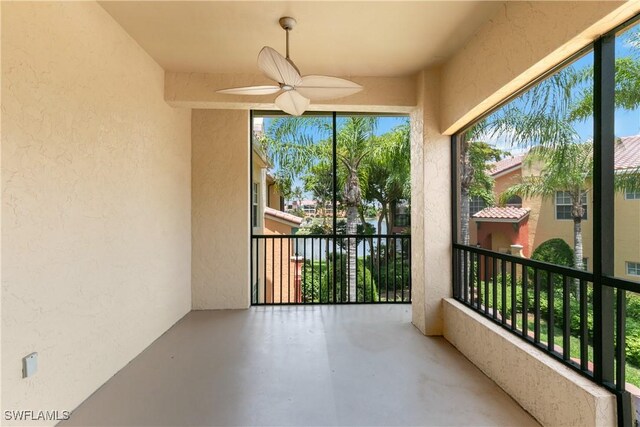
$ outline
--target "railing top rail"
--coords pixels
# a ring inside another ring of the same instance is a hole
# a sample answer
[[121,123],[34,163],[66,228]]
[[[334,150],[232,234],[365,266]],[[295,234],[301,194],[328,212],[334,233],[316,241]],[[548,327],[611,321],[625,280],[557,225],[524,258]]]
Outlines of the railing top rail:
[[257,238],[261,239],[266,238],[274,238],[278,239],[291,238],[305,239],[306,238],[321,238],[325,239],[340,238],[389,238],[410,239],[411,235],[409,234],[329,234],[325,235],[321,234],[293,235],[273,235],[253,234],[251,238]]
[[546,270],[556,274],[565,275],[574,278],[591,282],[594,280],[594,275],[591,273],[573,268],[530,259],[507,254],[505,254],[482,248],[454,243],[453,245],[454,249],[463,250],[500,259],[533,268]]
[[626,280],[608,276],[604,276],[603,279],[603,284],[607,286],[625,290],[640,294],[640,283],[630,282]]

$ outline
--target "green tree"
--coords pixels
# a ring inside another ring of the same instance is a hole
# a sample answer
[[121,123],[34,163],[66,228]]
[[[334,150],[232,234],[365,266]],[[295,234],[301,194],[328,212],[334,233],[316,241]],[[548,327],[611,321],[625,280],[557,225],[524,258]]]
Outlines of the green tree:
[[461,223],[460,231],[463,244],[469,245],[470,198],[474,196],[481,197],[489,207],[494,204],[493,195],[493,190],[494,182],[489,173],[492,163],[501,159],[505,152],[490,145],[484,142],[471,142],[476,138],[481,136],[482,129],[479,127],[475,127],[462,136],[459,159],[460,165],[460,225]]
[[[331,164],[327,157],[331,154],[329,137],[333,131],[331,122],[321,117],[304,116],[292,118],[291,117],[275,119],[263,137],[262,144],[269,159],[281,171],[280,176],[288,177],[293,180],[303,174],[307,174],[320,164]],[[337,133],[337,141],[336,156],[338,160],[338,179],[342,192],[342,201],[347,209],[347,233],[356,234],[358,219],[358,211],[362,201],[362,187],[366,186],[367,170],[364,165],[373,148],[372,141],[378,118],[370,116],[352,116],[348,117]],[[355,301],[356,244],[355,239],[348,239],[348,248],[349,296]],[[314,178],[309,178],[308,182],[312,186],[320,183]]]

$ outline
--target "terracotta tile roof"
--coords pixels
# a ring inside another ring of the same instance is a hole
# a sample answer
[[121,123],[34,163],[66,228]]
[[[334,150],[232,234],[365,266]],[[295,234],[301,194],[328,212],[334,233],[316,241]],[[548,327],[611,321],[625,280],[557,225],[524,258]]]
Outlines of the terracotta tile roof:
[[521,165],[524,158],[524,154],[520,155],[503,159],[495,163],[490,171],[489,170],[490,175],[496,175],[500,173],[515,167]]
[[300,225],[304,219],[297,216],[274,209],[269,207],[265,207],[264,214],[270,216],[283,220],[287,221],[296,225]]
[[615,169],[627,169],[640,167],[640,135],[624,137],[619,138],[619,142],[616,143],[615,154]]
[[[640,135],[634,135],[636,136],[621,137],[616,144],[615,149],[615,170],[623,169],[636,168],[640,167]],[[520,155],[503,159],[493,164],[492,168],[488,173],[493,176],[506,171],[510,169],[521,165],[524,158],[525,154]]]
[[508,206],[506,207],[489,207],[485,208],[473,215],[473,218],[480,219],[512,220],[521,220],[529,214],[530,210],[529,208],[521,208]]

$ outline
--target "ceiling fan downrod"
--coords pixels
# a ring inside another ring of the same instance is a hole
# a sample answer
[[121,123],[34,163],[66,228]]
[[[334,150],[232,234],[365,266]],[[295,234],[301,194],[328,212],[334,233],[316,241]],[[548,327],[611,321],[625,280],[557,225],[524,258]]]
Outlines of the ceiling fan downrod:
[[294,18],[290,17],[283,17],[279,19],[279,23],[281,27],[285,30],[286,34],[286,59],[290,59],[289,50],[289,31],[291,31],[295,26],[297,22]]

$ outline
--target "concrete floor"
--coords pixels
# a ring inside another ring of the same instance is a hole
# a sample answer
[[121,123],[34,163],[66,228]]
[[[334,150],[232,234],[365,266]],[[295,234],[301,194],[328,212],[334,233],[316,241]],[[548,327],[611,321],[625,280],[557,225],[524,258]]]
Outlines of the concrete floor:
[[150,426],[273,425],[364,425],[377,426],[416,425],[498,425],[521,426],[537,425],[533,419],[504,392],[442,338],[425,338],[410,324],[410,305],[367,305],[363,306],[270,307],[233,311],[195,311],[187,315],[83,403],[62,426],[125,425]]

